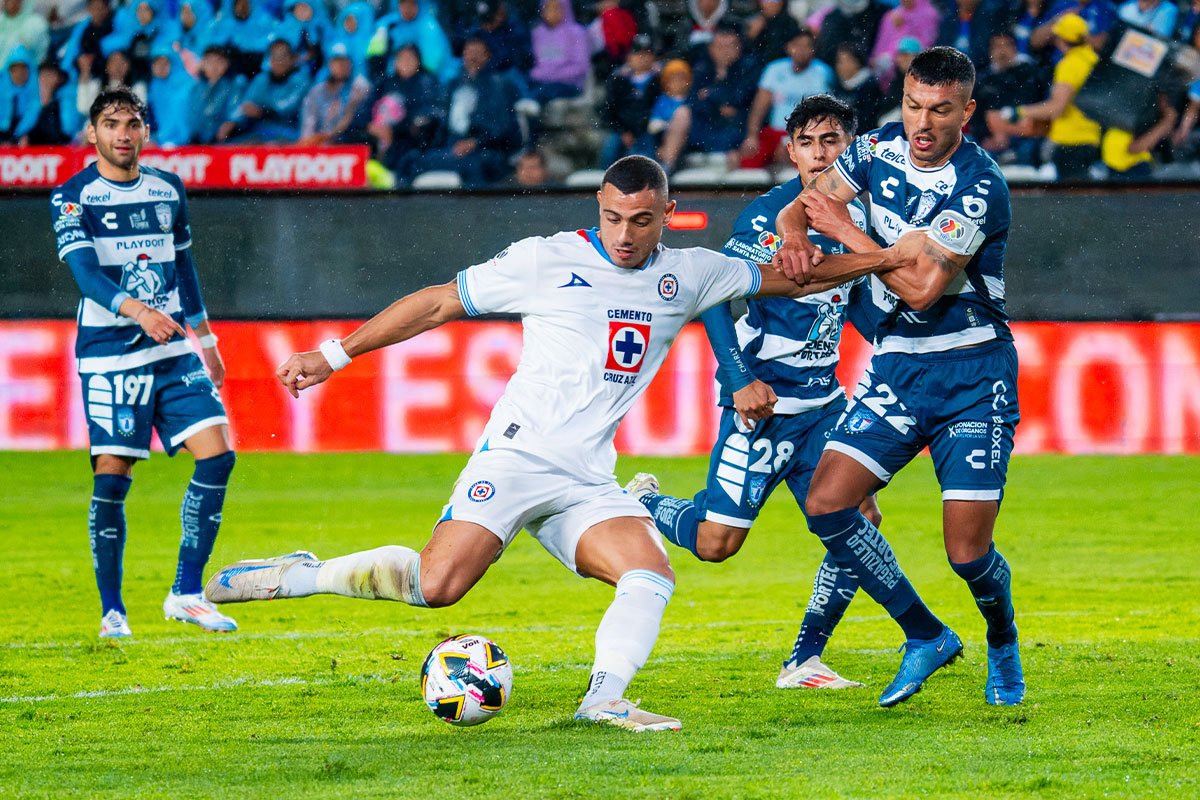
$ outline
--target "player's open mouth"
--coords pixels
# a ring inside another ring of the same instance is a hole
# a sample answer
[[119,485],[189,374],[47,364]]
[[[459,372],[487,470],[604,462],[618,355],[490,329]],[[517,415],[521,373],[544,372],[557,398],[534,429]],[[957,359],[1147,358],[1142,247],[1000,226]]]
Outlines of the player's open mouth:
[[928,149],[933,145],[934,141],[932,137],[922,135],[914,136],[913,143],[914,147],[924,150],[924,149]]

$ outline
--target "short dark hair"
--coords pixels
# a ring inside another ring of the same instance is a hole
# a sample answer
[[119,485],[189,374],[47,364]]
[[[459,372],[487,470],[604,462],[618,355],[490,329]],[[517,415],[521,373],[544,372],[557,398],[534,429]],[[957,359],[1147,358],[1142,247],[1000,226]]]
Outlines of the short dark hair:
[[805,25],[799,25],[791,37],[789,37],[788,42],[789,42],[797,38],[805,37],[815,41],[816,37],[816,34],[813,29]]
[[628,155],[614,162],[606,171],[601,185],[610,184],[624,194],[632,194],[648,189],[660,194],[665,198],[668,191],[668,183],[666,174],[662,167],[654,160],[640,155]]
[[147,114],[146,104],[138,97],[128,85],[120,85],[103,91],[95,99],[89,108],[89,121],[94,127],[104,110],[110,108],[126,108],[131,111],[145,121]]
[[973,90],[976,75],[974,67],[969,57],[957,49],[947,46],[937,46],[923,51],[914,57],[906,73],[921,83],[930,86],[962,85]]
[[836,123],[844,133],[851,137],[855,136],[857,125],[856,112],[847,104],[827,94],[819,94],[807,97],[795,107],[786,120],[786,132],[789,139],[812,124],[827,120]]

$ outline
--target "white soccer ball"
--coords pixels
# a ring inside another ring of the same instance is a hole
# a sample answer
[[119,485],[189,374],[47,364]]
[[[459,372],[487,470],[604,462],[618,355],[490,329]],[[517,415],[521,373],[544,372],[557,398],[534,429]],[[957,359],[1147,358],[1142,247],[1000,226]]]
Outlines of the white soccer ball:
[[512,667],[506,655],[494,642],[480,635],[458,635],[442,641],[427,656],[422,666],[420,675],[422,696],[432,712],[441,719],[455,726],[472,726],[485,722],[499,713],[511,695],[513,679]]

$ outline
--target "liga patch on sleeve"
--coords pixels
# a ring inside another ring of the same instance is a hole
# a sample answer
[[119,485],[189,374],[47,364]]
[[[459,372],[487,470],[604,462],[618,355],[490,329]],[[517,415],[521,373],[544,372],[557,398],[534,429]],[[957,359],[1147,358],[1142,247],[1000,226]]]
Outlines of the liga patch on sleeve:
[[953,253],[961,255],[973,255],[982,245],[986,237],[976,222],[954,211],[944,210],[935,217],[928,230],[928,237]]

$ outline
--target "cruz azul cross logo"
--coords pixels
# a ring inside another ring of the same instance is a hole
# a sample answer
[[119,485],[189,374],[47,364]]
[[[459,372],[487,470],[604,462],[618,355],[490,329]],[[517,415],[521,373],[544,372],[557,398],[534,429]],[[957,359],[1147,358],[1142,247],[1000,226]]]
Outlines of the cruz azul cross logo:
[[606,369],[619,372],[634,373],[639,371],[647,349],[650,336],[650,326],[625,322],[610,321],[608,341],[609,348]]

